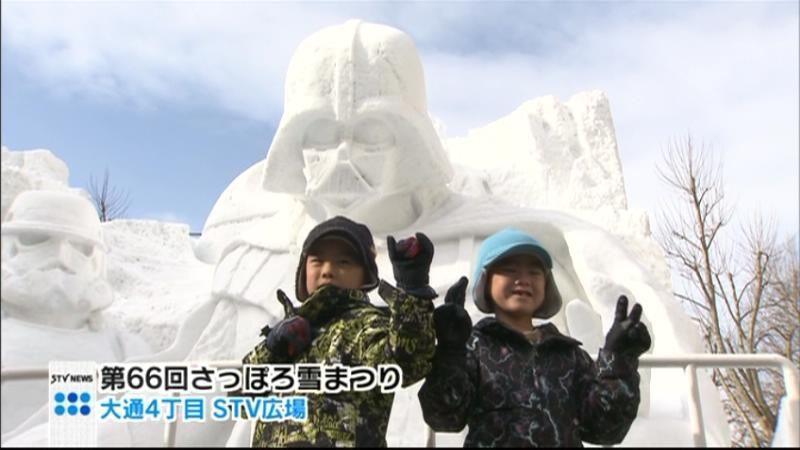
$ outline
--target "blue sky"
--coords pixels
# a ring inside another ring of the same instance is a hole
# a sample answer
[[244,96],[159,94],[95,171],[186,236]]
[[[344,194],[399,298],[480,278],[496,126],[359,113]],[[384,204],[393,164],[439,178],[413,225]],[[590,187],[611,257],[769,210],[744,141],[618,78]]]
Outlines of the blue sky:
[[669,140],[691,132],[695,139],[711,146],[723,159],[727,197],[741,219],[757,211],[774,216],[784,234],[798,231],[799,43],[797,2],[458,2],[159,2],[2,2],[2,144],[12,150],[48,148],[70,167],[70,185],[84,187],[107,168],[115,185],[130,192],[129,217],[181,221],[200,231],[216,199],[236,176],[265,156],[282,110],[283,78],[291,53],[303,38],[322,27],[355,17],[399,27],[415,39],[424,64],[431,113],[445,123],[449,136],[457,136],[507,114],[530,98],[552,94],[564,101],[581,90],[602,89],[609,95],[630,206],[656,212],[669,191],[656,177],[655,165]]

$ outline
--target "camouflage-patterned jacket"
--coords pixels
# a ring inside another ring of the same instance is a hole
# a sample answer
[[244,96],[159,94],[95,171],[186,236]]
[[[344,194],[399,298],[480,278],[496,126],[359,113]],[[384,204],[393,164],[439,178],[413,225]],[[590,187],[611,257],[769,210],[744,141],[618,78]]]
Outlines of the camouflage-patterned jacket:
[[[313,342],[293,363],[337,364],[374,367],[380,364],[398,364],[403,372],[403,386],[411,385],[424,377],[430,369],[435,347],[435,334],[432,317],[433,307],[432,301],[415,298],[381,280],[378,293],[389,306],[389,311],[372,305],[363,291],[355,289],[342,289],[331,286],[321,287],[297,309],[296,313],[307,319],[311,325]],[[345,392],[334,394],[308,394],[307,421],[257,422],[252,444],[254,447],[317,446],[386,446],[385,438],[393,397],[392,393],[383,394],[377,389],[367,391]],[[246,364],[266,364],[287,361],[274,361],[263,341],[242,360]]]
[[583,441],[599,444],[617,444],[623,439],[636,416],[640,399],[638,358],[612,354],[601,350],[596,364],[575,339],[562,335],[551,323],[536,327],[540,339],[534,344],[521,334],[507,327],[493,317],[483,319],[474,327],[463,353],[437,350],[432,369],[418,394],[426,421],[435,431],[459,431],[469,424],[465,447],[484,446],[543,447],[564,446],[581,447]]

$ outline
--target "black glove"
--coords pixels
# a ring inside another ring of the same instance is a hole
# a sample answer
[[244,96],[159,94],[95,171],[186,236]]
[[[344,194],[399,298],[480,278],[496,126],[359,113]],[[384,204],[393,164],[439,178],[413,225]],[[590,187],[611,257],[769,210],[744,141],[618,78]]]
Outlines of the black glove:
[[281,321],[271,330],[266,339],[266,345],[275,357],[276,361],[292,360],[306,350],[311,342],[311,332],[309,322],[301,316],[295,316]]
[[283,291],[279,289],[277,292],[277,298],[284,308],[285,318],[276,324],[274,328],[265,327],[262,331],[262,334],[266,335],[266,345],[278,361],[292,360],[304,351],[310,344],[312,339],[310,325],[308,321],[301,316],[297,315],[292,303]]
[[[285,292],[278,288],[277,293],[277,297],[278,301],[282,304],[284,311],[284,319],[288,319],[296,315],[296,311],[291,301],[285,293]],[[265,325],[260,331],[261,336],[267,337],[272,330],[272,327],[269,325]]]
[[468,283],[467,277],[461,277],[458,282],[449,288],[445,297],[444,304],[438,307],[434,311],[434,322],[439,346],[443,348],[463,348],[470,335],[472,327],[472,322],[470,316],[464,308],[466,288]]
[[616,308],[615,319],[607,335],[604,348],[608,351],[632,355],[637,357],[649,349],[651,345],[651,338],[646,326],[640,321],[642,312],[642,307],[637,303],[631,308],[630,315],[627,314],[628,304],[628,298],[623,295],[619,297]]
[[416,233],[416,237],[412,237],[396,242],[392,236],[387,236],[387,246],[389,257],[393,267],[394,276],[398,287],[410,294],[423,299],[435,299],[438,295],[429,284],[429,272],[434,253],[434,245],[424,233]]

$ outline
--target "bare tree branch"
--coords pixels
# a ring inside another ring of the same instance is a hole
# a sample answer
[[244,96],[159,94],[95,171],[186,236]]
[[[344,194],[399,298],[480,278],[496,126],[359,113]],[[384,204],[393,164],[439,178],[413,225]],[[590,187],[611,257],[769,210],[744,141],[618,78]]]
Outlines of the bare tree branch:
[[[800,258],[795,235],[782,250],[775,245],[777,235],[771,222],[758,215],[732,239],[723,233],[733,216],[725,204],[721,165],[714,162],[714,155],[706,148],[695,146],[690,135],[684,139],[671,141],[663,152],[663,162],[657,169],[658,175],[675,193],[679,203],[664,209],[659,221],[658,235],[673,269],[685,281],[681,289],[676,289],[675,295],[692,311],[692,319],[700,328],[704,341],[712,353],[744,353],[767,352],[783,354],[800,366]],[[779,373],[773,370],[731,369],[713,371],[713,380],[723,391],[730,419],[737,427],[736,435],[744,439],[736,445],[765,446],[770,444],[776,420],[775,412],[783,390]]]
[[107,222],[116,219],[125,217],[130,204],[130,200],[127,191],[120,191],[115,187],[109,185],[109,172],[106,168],[102,182],[98,184],[94,177],[90,176],[88,191],[97,209],[99,218],[101,222]]

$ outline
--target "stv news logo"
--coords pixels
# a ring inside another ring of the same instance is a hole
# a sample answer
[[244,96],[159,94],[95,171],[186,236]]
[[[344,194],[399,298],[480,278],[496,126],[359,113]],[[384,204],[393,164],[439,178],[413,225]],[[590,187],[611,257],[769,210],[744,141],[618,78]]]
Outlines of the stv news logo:
[[97,370],[96,363],[92,361],[50,361],[48,365],[50,379],[48,409],[50,419],[48,429],[48,443],[50,447],[97,447],[97,423],[95,419],[97,395]]

